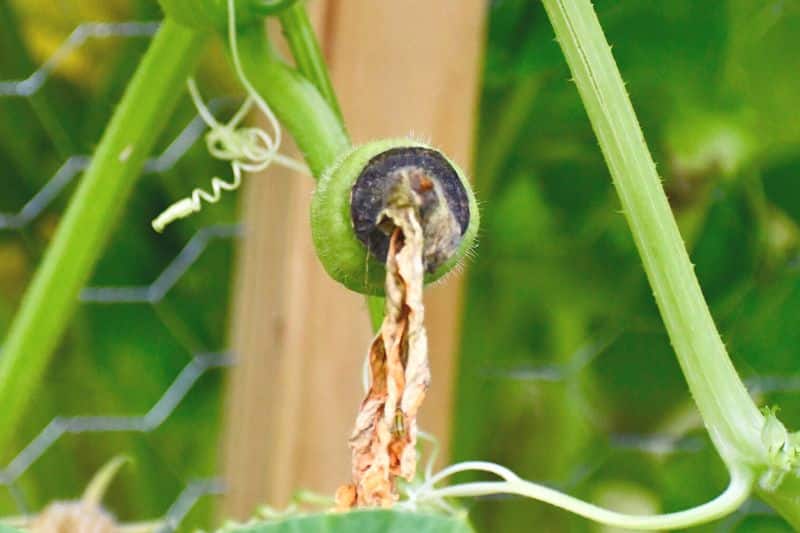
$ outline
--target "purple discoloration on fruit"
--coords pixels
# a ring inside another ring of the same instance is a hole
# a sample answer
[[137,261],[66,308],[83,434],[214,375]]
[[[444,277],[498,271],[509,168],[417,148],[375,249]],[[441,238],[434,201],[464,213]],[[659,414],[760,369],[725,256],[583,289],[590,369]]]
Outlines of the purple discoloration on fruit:
[[470,217],[469,202],[466,190],[456,171],[443,155],[435,150],[416,146],[390,149],[372,158],[358,177],[351,191],[350,212],[354,230],[358,238],[378,260],[385,263],[392,227],[388,227],[381,214],[388,205],[396,206],[410,203],[417,208],[425,238],[424,259],[426,271],[432,272],[454,255],[469,225]]

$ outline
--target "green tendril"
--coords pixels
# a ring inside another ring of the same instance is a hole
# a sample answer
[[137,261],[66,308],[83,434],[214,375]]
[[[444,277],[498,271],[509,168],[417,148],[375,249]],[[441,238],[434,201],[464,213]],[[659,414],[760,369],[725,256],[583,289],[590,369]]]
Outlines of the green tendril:
[[[240,83],[246,88],[247,98],[229,122],[223,124],[217,121],[203,100],[193,79],[187,80],[188,89],[197,111],[210,130],[206,137],[207,150],[215,158],[230,162],[233,177],[230,182],[216,176],[211,179],[211,192],[196,187],[190,195],[172,204],[151,222],[155,231],[161,233],[167,225],[179,219],[185,218],[201,210],[203,203],[212,204],[219,202],[223,191],[235,191],[241,184],[243,172],[261,172],[274,162],[301,173],[310,174],[308,168],[301,162],[278,153],[282,139],[281,127],[275,115],[267,103],[254,89],[242,69],[238,51],[234,1],[228,0],[228,36],[235,71]],[[254,104],[267,120],[271,132],[259,127],[239,127],[252,108]]]

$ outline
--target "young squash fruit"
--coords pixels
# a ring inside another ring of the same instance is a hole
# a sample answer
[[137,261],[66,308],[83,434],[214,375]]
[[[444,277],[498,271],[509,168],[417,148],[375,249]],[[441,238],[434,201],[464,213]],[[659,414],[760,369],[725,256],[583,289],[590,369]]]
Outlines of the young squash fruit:
[[477,203],[463,172],[440,151],[426,144],[405,138],[376,141],[357,147],[346,153],[320,179],[312,199],[311,210],[312,237],[320,260],[329,275],[350,289],[365,294],[382,295],[386,272],[384,267],[390,236],[395,228],[384,214],[387,208],[411,205],[415,208],[424,234],[423,262],[425,269],[425,282],[430,283],[450,272],[474,246],[479,223]]

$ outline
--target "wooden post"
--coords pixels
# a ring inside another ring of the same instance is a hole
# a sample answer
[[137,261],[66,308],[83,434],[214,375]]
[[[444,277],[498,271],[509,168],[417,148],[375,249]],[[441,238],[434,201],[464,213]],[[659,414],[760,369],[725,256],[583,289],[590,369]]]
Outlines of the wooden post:
[[[229,379],[224,441],[224,471],[228,488],[223,511],[225,517],[246,518],[260,502],[285,506],[294,490],[303,488],[330,494],[350,477],[347,441],[361,396],[360,370],[371,336],[363,298],[344,289],[326,276],[313,253],[309,225],[309,198],[314,185],[310,179],[273,168],[264,176],[248,179],[244,209],[246,233],[240,255],[231,339],[238,360]],[[466,168],[470,166],[486,0],[316,0],[309,3],[349,130],[356,143],[383,137],[413,135],[429,140]],[[461,299],[461,280],[456,277],[426,292],[426,313],[434,384],[422,410],[421,426],[437,435],[447,450]]]

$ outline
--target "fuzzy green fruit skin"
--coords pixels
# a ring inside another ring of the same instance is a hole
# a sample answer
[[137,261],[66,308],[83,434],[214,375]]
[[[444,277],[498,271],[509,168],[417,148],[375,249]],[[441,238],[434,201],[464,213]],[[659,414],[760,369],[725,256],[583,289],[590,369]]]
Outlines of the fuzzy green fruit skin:
[[[429,145],[407,138],[398,138],[372,142],[352,149],[343,155],[319,180],[311,201],[311,220],[312,238],[319,258],[328,274],[334,279],[353,291],[361,293],[380,296],[384,294],[385,266],[374,257],[356,235],[352,225],[350,203],[352,187],[369,161],[378,155],[390,149],[406,147],[419,147],[437,150]],[[469,224],[455,254],[432,273],[425,276],[425,283],[431,283],[441,278],[453,269],[473,247],[479,226],[479,214],[476,199],[460,168],[444,156],[456,171],[467,193],[470,215]]]

